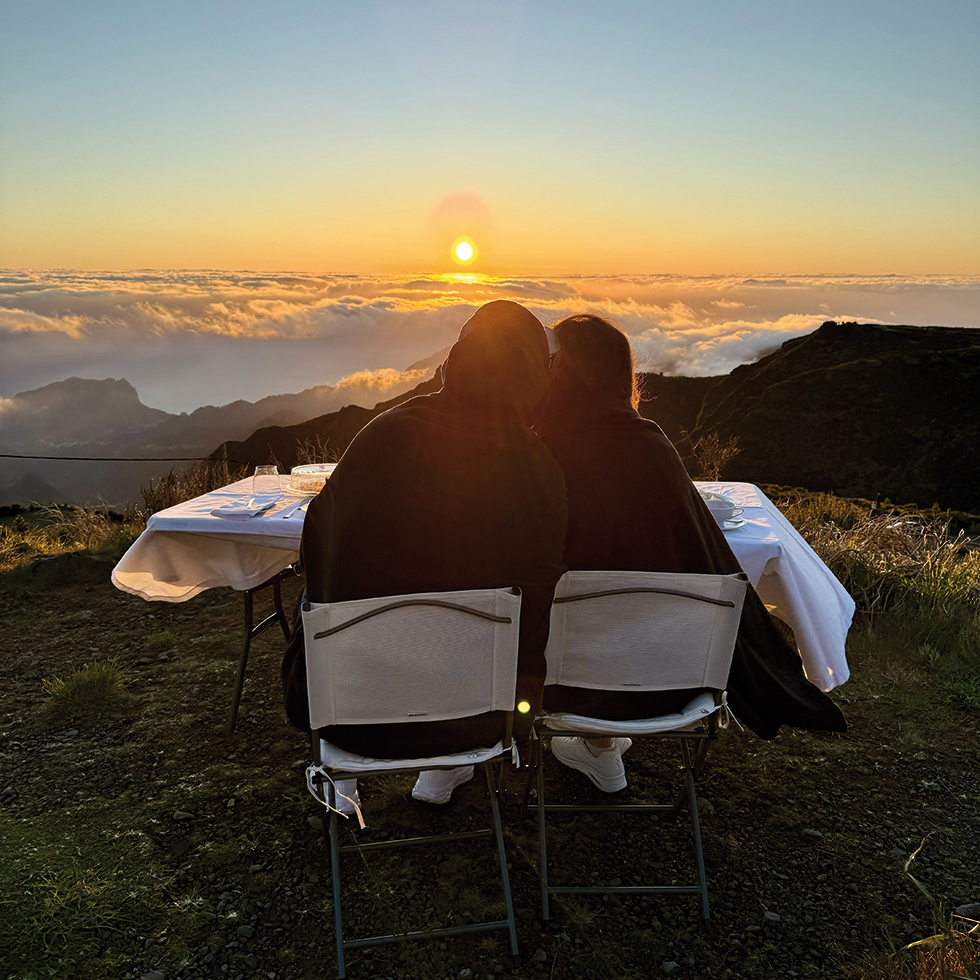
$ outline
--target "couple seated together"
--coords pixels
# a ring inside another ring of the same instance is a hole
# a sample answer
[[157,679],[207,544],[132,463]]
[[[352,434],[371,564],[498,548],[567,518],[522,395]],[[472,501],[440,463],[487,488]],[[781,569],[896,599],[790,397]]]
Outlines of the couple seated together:
[[[443,388],[435,394],[415,397],[373,419],[352,441],[329,481],[309,506],[300,547],[308,601],[318,603],[425,592],[518,587],[522,591],[517,698],[532,707],[514,727],[519,739],[527,736],[535,712],[561,710],[619,720],[648,717],[683,709],[692,691],[608,692],[545,685],[545,652],[554,587],[566,569],[730,574],[741,571],[738,562],[662,429],[639,415],[633,351],[625,335],[599,316],[579,315],[560,320],[549,332],[529,310],[508,300],[483,305],[466,321],[443,367]],[[772,738],[782,725],[815,730],[843,731],[845,722],[836,704],[806,680],[798,653],[788,644],[751,586],[746,597],[728,685],[728,703],[739,720],[762,738]],[[318,734],[340,747],[378,758],[431,757],[496,740],[500,722],[492,716],[482,715],[452,721],[331,727]],[[629,739],[554,738],[551,750],[561,762],[583,772],[601,789],[612,793],[627,786],[622,758]],[[310,729],[301,620],[282,661],[285,707],[291,724],[305,732]],[[472,777],[472,769],[422,772],[412,796],[435,804],[448,802],[454,788]]]

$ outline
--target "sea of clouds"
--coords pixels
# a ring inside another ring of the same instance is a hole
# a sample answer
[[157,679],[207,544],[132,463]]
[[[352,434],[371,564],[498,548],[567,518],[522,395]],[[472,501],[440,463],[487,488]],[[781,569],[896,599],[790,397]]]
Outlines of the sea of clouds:
[[0,409],[15,394],[70,377],[126,379],[136,387],[144,404],[174,412],[292,392],[323,384],[346,386],[360,403],[370,405],[420,376],[403,372],[451,344],[464,320],[482,303],[502,297],[523,303],[547,324],[571,313],[594,312],[612,319],[631,336],[645,370],[688,376],[722,375],[831,320],[980,327],[980,277],[815,276],[747,277],[623,276],[619,277],[353,276],[205,271],[76,272],[76,271],[0,272]]

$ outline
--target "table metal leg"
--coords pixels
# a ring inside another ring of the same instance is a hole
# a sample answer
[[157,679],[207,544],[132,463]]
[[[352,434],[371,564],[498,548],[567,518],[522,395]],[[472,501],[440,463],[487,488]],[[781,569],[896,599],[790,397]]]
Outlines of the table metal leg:
[[[238,708],[242,692],[250,647],[253,638],[261,634],[274,622],[278,622],[287,641],[290,636],[290,626],[282,605],[281,582],[300,573],[294,566],[290,566],[262,584],[244,592],[244,633],[242,647],[234,687],[233,697],[226,729],[227,734],[232,734],[236,727]],[[253,624],[254,594],[270,586],[273,590],[274,612],[257,624]]]

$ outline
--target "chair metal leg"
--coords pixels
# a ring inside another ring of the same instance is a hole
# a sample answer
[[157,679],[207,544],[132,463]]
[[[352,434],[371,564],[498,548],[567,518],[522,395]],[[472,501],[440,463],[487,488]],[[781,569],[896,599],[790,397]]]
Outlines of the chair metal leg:
[[[699,895],[703,919],[709,925],[710,919],[706,877],[696,793],[696,776],[701,771],[711,740],[703,737],[682,737],[678,739],[684,776],[684,783],[673,804],[554,804],[549,806],[545,803],[541,740],[532,735],[531,762],[537,777],[537,795],[540,873],[542,893],[542,919],[548,920],[550,916],[549,902],[552,895],[575,894],[691,894]],[[661,812],[675,817],[686,801],[689,809],[698,879],[696,884],[683,885],[593,886],[550,886],[548,878],[546,811],[581,812]],[[529,778],[525,790],[525,809],[529,808]]]
[[502,879],[510,941],[511,952],[515,959],[520,955],[517,943],[516,925],[509,879],[498,797],[491,764],[484,767],[486,771],[492,811],[492,815]]
[[529,756],[527,761],[522,800],[519,817],[519,824],[523,830],[525,823],[526,816],[530,803],[531,788],[537,769],[536,765],[538,740],[536,732],[532,729],[529,745]]
[[[685,779],[690,810],[694,846],[699,880],[702,914],[705,921],[710,918],[707,889],[706,874],[702,846],[694,776],[695,770],[687,740],[681,740],[681,749],[685,767]],[[701,756],[700,762],[704,760],[700,751],[696,754]]]
[[[321,803],[326,800],[329,806],[325,827],[328,837],[333,895],[338,974],[341,980],[345,977],[345,951],[407,940],[419,940],[506,929],[509,935],[510,951],[516,963],[520,959],[513,896],[510,884],[499,799],[499,789],[494,770],[494,760],[480,764],[486,773],[493,825],[477,831],[458,831],[421,837],[356,842],[344,845],[339,844],[339,823],[336,809],[337,791],[332,779],[349,773],[326,769],[324,778],[314,777],[314,783],[320,786],[322,794],[314,793]],[[426,844],[436,845],[444,841],[458,841],[495,837],[506,911],[506,918],[469,924],[390,933],[362,938],[344,938],[340,868],[340,855],[345,852],[356,852],[363,857],[367,852]],[[358,770],[358,778],[392,774],[400,770]],[[319,767],[321,755],[318,745],[313,757]],[[412,767],[402,771],[418,773],[418,768]]]
[[[698,739],[693,762],[690,767],[695,780],[700,777],[711,743],[711,739]],[[670,816],[676,816],[685,802],[690,798],[686,783],[678,792],[673,803]],[[689,741],[681,738],[680,742],[683,764],[686,769],[689,758]]]
[[546,811],[544,795],[543,753],[540,739],[534,742],[535,753],[534,760],[537,776],[537,793],[539,856],[542,898],[542,919],[546,921],[550,918],[547,853],[546,842],[546,826],[545,817]]
[[326,788],[331,809],[329,811],[329,838],[335,925],[335,935],[337,951],[338,976],[341,980],[345,978],[345,964],[339,863],[340,859],[338,841],[338,822],[335,810],[336,804],[336,791],[332,782],[328,782]]

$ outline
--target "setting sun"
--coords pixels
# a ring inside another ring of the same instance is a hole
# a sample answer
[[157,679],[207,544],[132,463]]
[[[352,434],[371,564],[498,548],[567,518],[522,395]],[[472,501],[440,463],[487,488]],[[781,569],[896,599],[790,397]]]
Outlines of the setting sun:
[[458,263],[462,265],[467,265],[473,262],[477,256],[477,250],[475,245],[469,238],[461,238],[454,243],[452,250],[453,259]]

